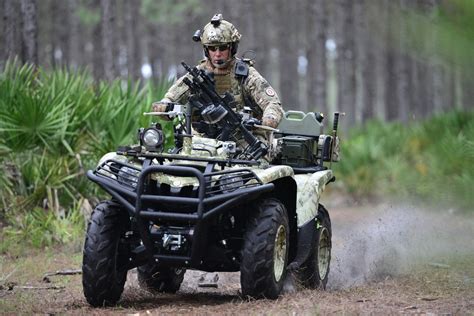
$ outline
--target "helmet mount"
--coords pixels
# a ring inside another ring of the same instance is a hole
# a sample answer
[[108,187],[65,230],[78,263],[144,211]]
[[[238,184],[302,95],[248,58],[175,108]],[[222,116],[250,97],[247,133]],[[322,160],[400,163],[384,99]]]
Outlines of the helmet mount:
[[222,18],[223,20],[222,14],[216,14],[212,17],[211,22],[211,23],[214,27],[218,27],[220,25]]

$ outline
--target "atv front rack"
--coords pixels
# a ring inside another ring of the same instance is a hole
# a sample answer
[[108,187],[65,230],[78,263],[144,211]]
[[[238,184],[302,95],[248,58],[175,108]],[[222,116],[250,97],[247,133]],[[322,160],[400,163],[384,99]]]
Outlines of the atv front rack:
[[[208,220],[223,213],[230,211],[238,205],[251,201],[264,193],[271,192],[275,188],[273,183],[263,184],[250,169],[242,168],[221,171],[203,172],[194,167],[171,165],[144,165],[143,169],[117,160],[107,160],[95,169],[87,171],[87,177],[98,184],[129,212],[130,216],[135,218],[148,258],[152,257],[156,260],[166,264],[180,264],[191,267],[198,267],[202,257],[206,234],[205,226]],[[188,226],[192,231],[192,246],[186,255],[157,254],[150,230],[152,223],[165,221],[180,222],[184,226]],[[195,178],[194,195],[190,197],[181,195],[175,196],[154,194],[150,194],[153,174],[158,174],[177,177]],[[189,206],[187,212],[163,210],[161,205]]]

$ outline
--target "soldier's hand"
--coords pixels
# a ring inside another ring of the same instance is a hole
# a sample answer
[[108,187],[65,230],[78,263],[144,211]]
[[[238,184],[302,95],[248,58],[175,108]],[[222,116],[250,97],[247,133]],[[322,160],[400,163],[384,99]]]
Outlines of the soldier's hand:
[[278,124],[278,121],[272,116],[264,116],[262,120],[262,125],[274,128],[277,128]]
[[246,128],[250,129],[254,127],[256,125],[261,125],[262,123],[261,121],[255,118],[248,118],[250,119],[246,119],[243,123]]
[[154,102],[152,105],[152,111],[155,112],[167,112],[167,109],[169,104],[167,103],[161,102],[163,101],[157,101],[159,102]]

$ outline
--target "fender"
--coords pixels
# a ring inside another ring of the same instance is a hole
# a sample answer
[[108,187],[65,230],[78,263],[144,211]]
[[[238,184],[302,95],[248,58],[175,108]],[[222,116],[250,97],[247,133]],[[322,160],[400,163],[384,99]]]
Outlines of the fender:
[[326,185],[331,182],[334,176],[332,171],[328,169],[328,170],[319,171],[312,174],[300,174],[293,176],[297,184],[297,195],[296,208],[298,220],[297,223],[298,228],[302,227],[317,216],[318,212],[318,207],[321,195],[324,190]]

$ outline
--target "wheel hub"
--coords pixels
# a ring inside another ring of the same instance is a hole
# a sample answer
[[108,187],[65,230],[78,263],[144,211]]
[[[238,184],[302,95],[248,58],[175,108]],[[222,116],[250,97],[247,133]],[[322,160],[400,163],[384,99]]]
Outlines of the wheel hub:
[[321,229],[318,250],[318,263],[319,275],[322,281],[325,278],[329,268],[330,254],[331,249],[330,245],[329,232],[327,228],[326,227],[322,227]]
[[283,274],[285,267],[286,256],[287,248],[287,243],[286,236],[287,234],[285,226],[281,225],[278,228],[275,238],[274,253],[274,276],[276,281],[279,282]]

